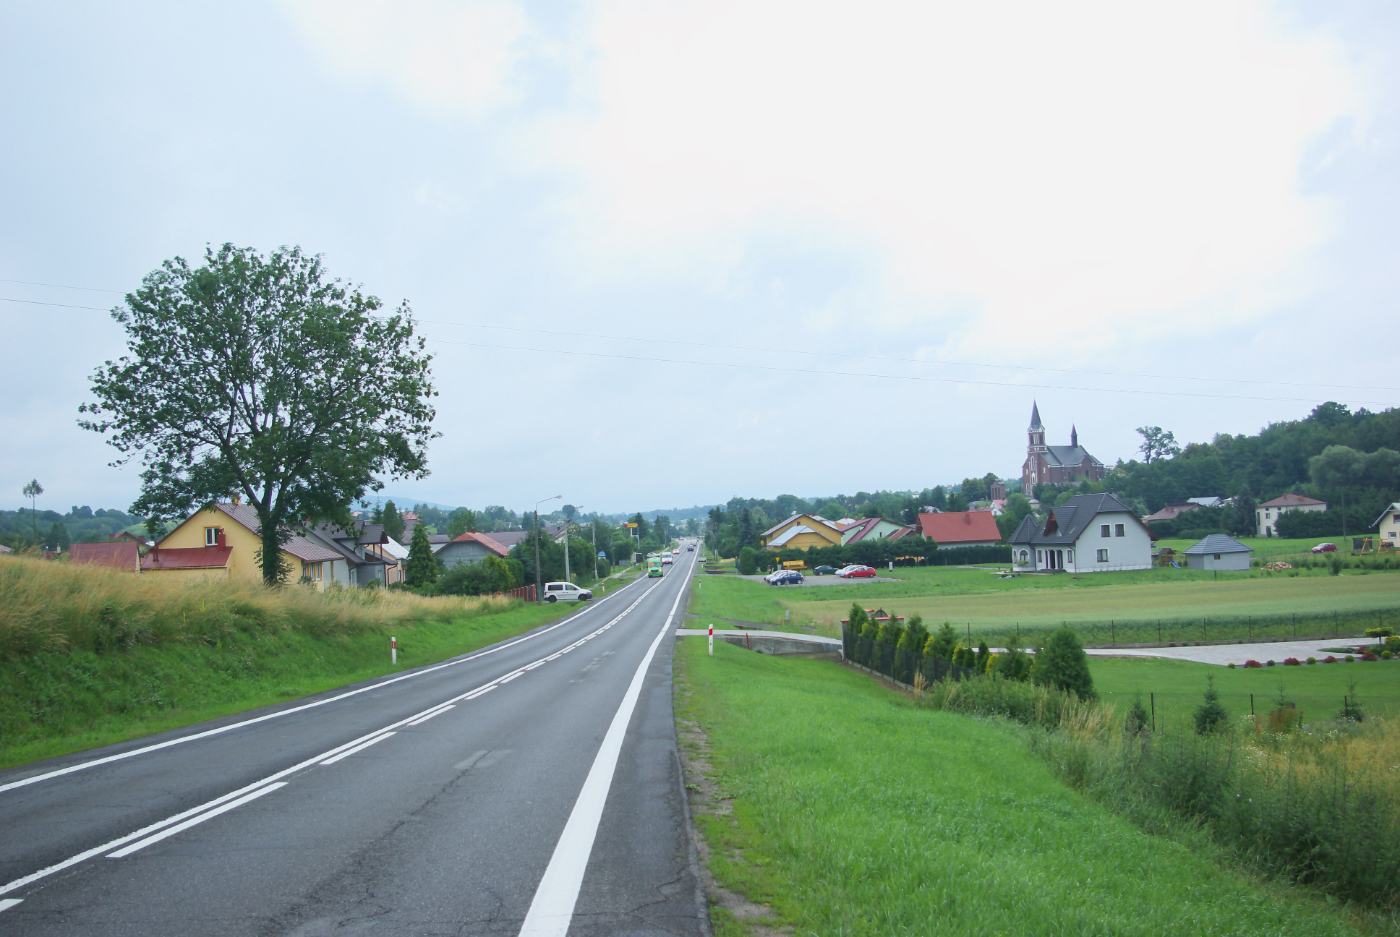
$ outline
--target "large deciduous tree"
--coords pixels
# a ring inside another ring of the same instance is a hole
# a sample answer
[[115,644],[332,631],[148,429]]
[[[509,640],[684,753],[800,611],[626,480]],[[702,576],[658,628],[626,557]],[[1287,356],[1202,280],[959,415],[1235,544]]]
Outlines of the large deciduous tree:
[[1138,449],[1143,453],[1145,464],[1151,464],[1167,456],[1174,456],[1180,453],[1181,449],[1174,436],[1174,432],[1164,430],[1158,426],[1146,426],[1137,428],[1137,432],[1142,436],[1143,442]]
[[264,580],[271,585],[282,578],[280,551],[295,525],[318,520],[348,520],[348,504],[383,485],[378,478],[423,478],[426,474],[426,445],[434,435],[430,360],[406,303],[383,317],[379,300],[328,276],[320,260],[292,246],[264,255],[228,244],[206,250],[204,265],[193,267],[177,256],[150,274],[111,315],[126,328],[129,354],[96,370],[91,381],[95,402],[82,405],[80,426],[103,434],[122,455],[114,465],[141,459],[142,490],[132,510],[155,519],[184,516],[196,506],[239,494],[256,510],[262,544],[259,560]]

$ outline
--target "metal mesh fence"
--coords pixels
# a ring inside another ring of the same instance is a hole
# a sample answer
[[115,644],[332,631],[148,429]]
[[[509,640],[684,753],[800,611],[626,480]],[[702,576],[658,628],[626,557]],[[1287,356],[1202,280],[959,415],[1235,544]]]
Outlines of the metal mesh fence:
[[[1381,698],[1369,699],[1364,691],[1357,696],[1347,696],[1344,691],[1331,694],[1285,692],[1281,694],[1234,692],[1217,688],[1220,701],[1236,726],[1254,715],[1264,727],[1269,727],[1271,714],[1275,720],[1293,720],[1304,723],[1336,719],[1347,709],[1354,717],[1357,710],[1366,718],[1380,717],[1390,719],[1400,717],[1400,700]],[[1195,712],[1203,704],[1203,692],[1156,692],[1145,688],[1139,693],[1103,693],[1103,702],[1116,704],[1117,716],[1124,716],[1136,697],[1140,699],[1158,729],[1187,729],[1192,726]]]
[[1018,646],[1033,646],[1062,624],[1072,628],[1085,646],[1123,646],[1153,644],[1237,643],[1359,636],[1367,629],[1390,627],[1400,629],[1400,609],[1378,609],[1362,611],[1335,611],[1320,613],[1296,613],[1268,616],[1254,615],[1210,616],[1195,618],[1068,621],[1057,624],[979,626],[976,622],[966,622],[969,636],[1003,635]]

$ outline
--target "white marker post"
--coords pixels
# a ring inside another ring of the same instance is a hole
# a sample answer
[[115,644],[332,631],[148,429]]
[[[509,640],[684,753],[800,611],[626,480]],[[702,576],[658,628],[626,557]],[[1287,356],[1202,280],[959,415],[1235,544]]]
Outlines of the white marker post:
[[714,629],[713,623],[710,623],[708,631],[708,648],[709,656],[713,656],[714,639],[713,635]]
[[396,665],[397,655],[397,650],[396,637],[391,636],[391,664]]

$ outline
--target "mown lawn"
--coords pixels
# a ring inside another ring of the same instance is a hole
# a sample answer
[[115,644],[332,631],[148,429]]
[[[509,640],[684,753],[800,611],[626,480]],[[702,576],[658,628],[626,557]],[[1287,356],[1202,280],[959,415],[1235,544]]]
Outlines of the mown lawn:
[[[1010,725],[919,708],[863,675],[829,662],[756,655],[721,643],[708,658],[703,641],[683,639],[677,643],[678,717],[683,738],[694,722],[706,734],[709,750],[686,742],[713,764],[718,810],[699,810],[695,819],[710,849],[710,869],[721,885],[772,911],[760,924],[790,927],[797,935],[1299,935],[1355,933],[1339,911],[1309,897],[1223,868],[1203,840],[1182,832],[1180,842],[1147,834],[1056,780]],[[743,934],[750,925],[718,906],[713,915],[718,935]]]
[[1327,664],[1230,669],[1202,663],[1158,659],[1090,658],[1090,666],[1097,690],[1105,701],[1116,703],[1120,716],[1139,694],[1145,706],[1155,701],[1159,726],[1187,722],[1201,702],[1210,677],[1224,705],[1237,719],[1249,714],[1252,694],[1255,713],[1262,716],[1277,707],[1279,698],[1293,703],[1307,721],[1335,718],[1343,708],[1343,696],[1354,696],[1367,716],[1400,717],[1400,660]]

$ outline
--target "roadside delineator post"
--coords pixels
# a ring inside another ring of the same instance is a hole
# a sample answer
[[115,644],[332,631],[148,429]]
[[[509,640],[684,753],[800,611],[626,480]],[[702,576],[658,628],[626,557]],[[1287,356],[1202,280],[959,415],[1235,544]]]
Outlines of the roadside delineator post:
[[713,638],[714,628],[713,623],[710,623],[708,631],[708,648],[709,656],[713,656],[713,652],[714,642]]
[[397,651],[396,637],[391,636],[391,664],[396,665]]

